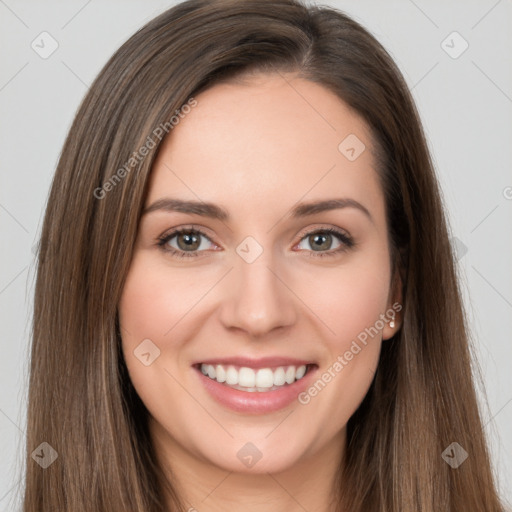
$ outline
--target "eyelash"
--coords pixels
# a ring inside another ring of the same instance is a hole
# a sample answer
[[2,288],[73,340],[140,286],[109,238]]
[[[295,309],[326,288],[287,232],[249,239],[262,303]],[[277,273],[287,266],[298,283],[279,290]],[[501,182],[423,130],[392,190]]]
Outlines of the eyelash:
[[[320,228],[304,233],[300,239],[299,243],[306,237],[316,234],[326,234],[335,235],[341,243],[340,247],[334,250],[317,252],[313,251],[308,251],[310,257],[326,257],[335,256],[356,246],[354,239],[346,234],[334,228]],[[194,234],[203,236],[212,242],[210,238],[205,233],[199,229],[191,227],[178,228],[167,234],[163,235],[157,239],[157,245],[164,251],[171,254],[173,257],[184,258],[190,258],[199,257],[202,251],[192,252],[177,250],[171,247],[166,247],[166,244],[177,235],[184,234]]]

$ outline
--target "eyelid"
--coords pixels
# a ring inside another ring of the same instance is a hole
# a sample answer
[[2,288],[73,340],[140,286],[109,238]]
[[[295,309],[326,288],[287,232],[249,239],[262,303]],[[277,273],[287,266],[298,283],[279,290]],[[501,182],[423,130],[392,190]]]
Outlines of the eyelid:
[[170,237],[183,232],[194,232],[200,234],[209,240],[213,243],[215,243],[213,240],[213,235],[210,234],[210,230],[204,226],[191,224],[184,225],[168,229],[163,234],[158,237],[159,240]]
[[302,229],[297,236],[299,243],[305,236],[313,234],[317,232],[331,232],[335,234],[338,233],[342,234],[348,238],[352,239],[352,237],[348,231],[342,228],[336,226],[323,224],[318,224]]

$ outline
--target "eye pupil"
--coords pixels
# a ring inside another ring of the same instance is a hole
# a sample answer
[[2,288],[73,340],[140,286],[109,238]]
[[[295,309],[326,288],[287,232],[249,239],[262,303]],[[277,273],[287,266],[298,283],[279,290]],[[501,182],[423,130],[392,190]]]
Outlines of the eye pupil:
[[[312,238],[313,242],[312,244],[311,244],[313,248],[325,249],[329,249],[329,248],[331,244],[330,243],[331,235],[327,234],[315,234],[310,237],[310,241]],[[327,245],[325,242],[328,241]],[[316,242],[320,241],[320,243]]]
[[200,243],[199,237],[197,235],[188,233],[183,233],[177,236],[178,245],[180,248],[185,250],[190,249],[196,249],[199,247]]

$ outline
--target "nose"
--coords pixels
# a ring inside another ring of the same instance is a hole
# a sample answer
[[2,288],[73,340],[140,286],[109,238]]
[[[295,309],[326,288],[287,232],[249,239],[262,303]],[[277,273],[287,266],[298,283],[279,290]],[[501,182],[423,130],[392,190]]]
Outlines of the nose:
[[233,269],[223,284],[224,288],[220,318],[226,329],[238,329],[243,331],[252,338],[260,338],[270,332],[279,328],[289,327],[295,323],[297,316],[295,295],[287,283],[286,272],[280,271],[271,258],[271,251],[264,251],[256,261],[248,263],[241,258],[237,259]]

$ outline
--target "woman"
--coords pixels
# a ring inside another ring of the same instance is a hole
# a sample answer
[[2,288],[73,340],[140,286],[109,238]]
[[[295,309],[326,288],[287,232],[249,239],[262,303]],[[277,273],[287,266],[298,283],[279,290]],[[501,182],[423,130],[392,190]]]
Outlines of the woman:
[[439,190],[418,115],[402,76],[384,49],[366,30],[339,11],[288,0],[193,0],[179,4],[151,21],[124,44],[105,66],[82,103],[65,144],[49,197],[40,248],[36,290],[27,437],[28,459],[24,511],[58,510],[83,511],[273,510],[358,511],[502,511],[495,487],[471,375],[467,332]]

